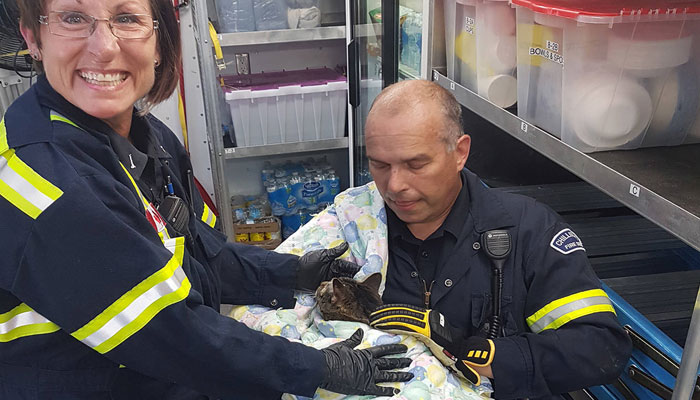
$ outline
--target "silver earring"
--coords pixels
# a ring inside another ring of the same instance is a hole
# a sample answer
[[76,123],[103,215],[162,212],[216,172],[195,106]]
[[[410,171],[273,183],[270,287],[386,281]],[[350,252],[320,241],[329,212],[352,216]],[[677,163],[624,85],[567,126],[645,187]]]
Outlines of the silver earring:
[[156,68],[160,65],[160,62],[157,58],[155,61],[154,59],[154,64]]
[[39,61],[39,56],[37,52],[33,52],[32,51],[31,56],[34,60]]

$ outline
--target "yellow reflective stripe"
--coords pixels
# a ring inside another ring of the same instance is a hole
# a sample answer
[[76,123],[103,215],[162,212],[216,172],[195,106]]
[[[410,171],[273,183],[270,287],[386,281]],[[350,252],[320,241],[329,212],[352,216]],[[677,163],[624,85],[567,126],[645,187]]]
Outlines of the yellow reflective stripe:
[[184,237],[166,240],[165,247],[174,250],[174,254],[164,267],[147,278],[123,295],[87,324],[70,335],[83,342],[102,354],[108,352],[123,342],[146,325],[155,315],[168,306],[186,298],[189,293],[191,285],[182,268],[182,264],[184,252]]
[[558,318],[543,328],[542,330],[553,329],[557,329],[567,323],[578,318],[588,315],[596,313],[604,312],[608,312],[615,313],[613,306],[608,304],[601,304],[597,305],[594,305],[573,311],[566,314]]
[[211,227],[213,228],[215,226],[216,222],[216,217],[215,215],[206,204],[207,203],[203,203],[203,211],[202,215],[201,220]]
[[35,219],[64,193],[37,173],[17,156],[14,149],[10,149],[0,155],[0,195],[28,215]]
[[0,121],[0,154],[1,154],[8,150],[9,146],[7,140],[7,134],[5,125],[4,118]]
[[145,210],[148,210],[148,203],[144,196],[142,194],[138,187],[138,186],[135,181],[131,175],[122,163],[120,161],[120,165],[126,174],[132,184],[132,185],[136,191],[138,196],[141,200]]
[[6,313],[0,314],[0,342],[8,342],[19,338],[36,335],[51,333],[59,330],[61,328],[56,325],[30,308],[27,304],[22,303]]
[[[609,311],[614,313],[614,309],[606,293],[600,289],[594,289],[573,294],[551,302],[526,319],[527,324],[533,332],[539,332],[546,329],[555,329],[574,319],[597,312]],[[587,310],[591,312],[582,312],[582,310]]]
[[53,121],[58,121],[66,123],[71,125],[79,129],[83,129],[76,124],[60,114],[54,111],[50,111],[50,120]]
[[[146,214],[150,214],[149,207],[150,203],[143,195],[137,185],[135,181],[124,165],[120,161],[120,165],[129,179],[137,193],[137,194],[141,201],[144,208]],[[163,228],[162,230],[157,231],[159,238],[163,241],[170,239],[169,232],[168,234],[167,229]]]

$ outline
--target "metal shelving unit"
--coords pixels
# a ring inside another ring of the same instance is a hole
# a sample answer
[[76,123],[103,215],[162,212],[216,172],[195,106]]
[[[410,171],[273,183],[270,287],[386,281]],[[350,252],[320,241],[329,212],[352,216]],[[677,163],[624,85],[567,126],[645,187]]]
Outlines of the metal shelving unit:
[[324,27],[297,29],[291,29],[264,31],[229,33],[218,34],[218,38],[221,46],[246,46],[268,44],[277,44],[326,40],[344,40],[346,37],[345,26],[329,26]]
[[[586,154],[579,151],[507,110],[502,109],[434,70],[433,80],[453,93],[459,103],[487,120],[499,128],[542,154],[674,235],[700,252],[700,169],[697,164],[700,159],[700,144],[674,147],[646,148],[631,150],[611,151]],[[673,400],[686,400],[691,398],[697,377],[697,370],[700,359],[700,290],[698,292],[682,357],[681,366],[673,393]]]
[[670,232],[694,248],[700,251],[700,169],[696,164],[700,158],[700,145],[693,145],[604,152],[584,154],[541,129],[525,121],[512,113],[493,104],[434,70],[433,80],[451,91],[460,103],[503,130],[622,203]]
[[277,155],[281,155],[328,150],[343,149],[348,149],[348,136],[342,138],[300,142],[275,144],[259,146],[227,148],[225,150],[225,159],[237,159],[257,157],[263,157]]
[[[208,23],[213,11],[210,2],[200,3],[190,1],[190,6],[184,8],[186,34],[182,37],[191,39],[187,48],[196,49],[196,54],[187,54],[182,58],[189,63],[184,69],[191,72],[189,93],[200,93],[201,96],[189,99],[186,103],[188,108],[188,126],[192,125],[191,132],[201,132],[192,136],[191,144],[196,146],[197,158],[208,162],[202,162],[198,172],[212,177],[212,191],[219,207],[220,219],[224,231],[228,236],[233,236],[233,217],[227,199],[231,194],[259,192],[257,173],[266,158],[285,157],[293,158],[306,157],[315,153],[329,156],[329,163],[343,176],[347,163],[346,159],[351,157],[351,143],[348,137],[301,142],[266,145],[262,146],[228,148],[224,146],[221,110],[227,108],[221,95],[217,70],[212,53],[214,44],[209,36]],[[294,70],[347,64],[346,42],[347,38],[346,24],[310,28],[216,34],[223,53],[223,58],[231,64],[236,60],[234,68],[224,73],[258,73],[266,71]],[[201,134],[202,126],[206,126],[206,136]],[[238,55],[242,56],[239,64]]]

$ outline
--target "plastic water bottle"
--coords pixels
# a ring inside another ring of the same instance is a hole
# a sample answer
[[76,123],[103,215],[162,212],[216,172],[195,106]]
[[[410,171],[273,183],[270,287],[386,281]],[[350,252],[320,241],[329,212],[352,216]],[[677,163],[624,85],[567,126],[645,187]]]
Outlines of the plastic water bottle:
[[328,172],[327,178],[329,182],[330,194],[331,198],[330,202],[333,202],[336,195],[339,194],[340,190],[340,178],[335,174],[335,170],[331,169]]
[[304,200],[302,194],[304,183],[304,179],[300,176],[298,172],[293,172],[290,178],[291,194],[295,197],[298,208],[304,206]]
[[316,204],[321,201],[323,198],[328,196],[325,185],[326,181],[326,177],[324,173],[323,173],[321,169],[317,169],[314,176],[314,181],[318,183],[316,198]]
[[285,209],[285,214],[288,214],[296,212],[298,206],[296,197],[292,192],[292,187],[289,179],[285,179],[280,183],[278,185],[278,189],[281,193],[281,197],[283,198],[283,202]]
[[266,161],[261,172],[261,177],[263,184],[270,179],[274,178],[275,174],[275,170],[274,169],[269,161]]
[[320,182],[315,180],[315,174],[310,173],[305,175],[303,188],[302,193],[302,197],[304,200],[304,204],[308,206],[318,203],[318,195],[320,191]]
[[275,179],[272,179],[267,181],[265,186],[272,213],[272,214],[276,216],[280,216],[285,213],[285,209],[284,205],[281,201],[278,191],[277,183]]
[[275,179],[281,179],[287,176],[287,174],[283,167],[281,166],[277,166],[274,170],[274,175]]

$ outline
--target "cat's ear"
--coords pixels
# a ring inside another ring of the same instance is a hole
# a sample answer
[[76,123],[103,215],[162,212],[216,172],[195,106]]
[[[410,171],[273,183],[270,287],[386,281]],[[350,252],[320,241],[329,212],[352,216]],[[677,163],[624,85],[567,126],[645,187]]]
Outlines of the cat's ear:
[[332,279],[331,284],[332,282],[333,288],[333,296],[337,298],[341,298],[345,296],[346,291],[346,287],[344,283],[339,279],[335,278],[337,279]]
[[379,288],[381,283],[382,277],[381,273],[373,273],[373,274],[369,276],[363,281],[363,285],[364,285],[374,292],[379,293]]

